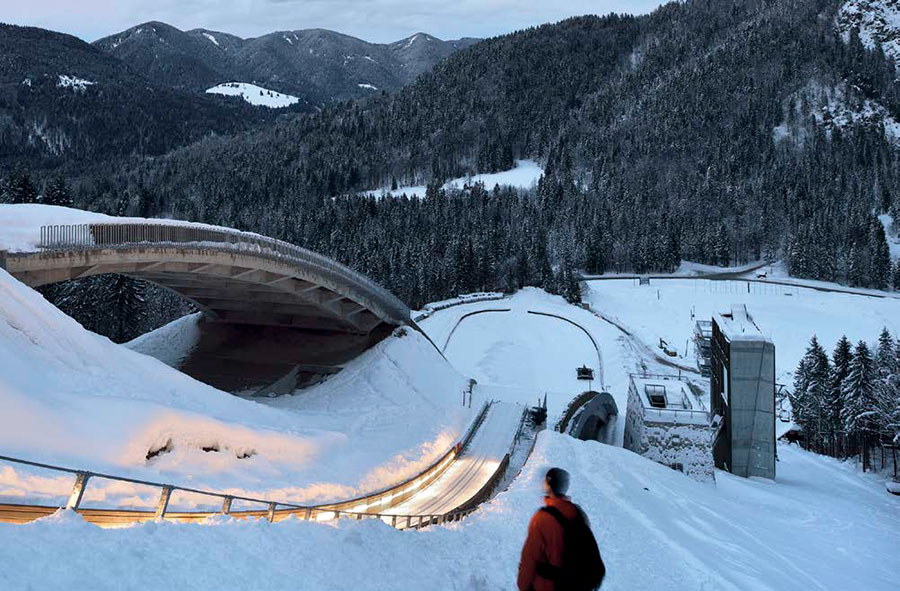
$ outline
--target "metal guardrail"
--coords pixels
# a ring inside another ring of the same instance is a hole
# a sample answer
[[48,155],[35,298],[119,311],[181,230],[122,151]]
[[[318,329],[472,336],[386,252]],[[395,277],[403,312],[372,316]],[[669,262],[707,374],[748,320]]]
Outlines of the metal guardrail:
[[225,228],[160,222],[162,223],[115,223],[41,226],[39,247],[43,252],[82,251],[142,247],[193,246],[203,249],[249,255],[313,268],[336,283],[349,285],[391,315],[396,322],[404,324],[410,321],[410,310],[404,303],[382,286],[344,265],[325,256],[287,242],[251,233]]
[[[99,524],[120,524],[159,519],[168,519],[178,521],[197,521],[216,515],[227,515],[239,518],[256,518],[263,517],[272,522],[291,516],[314,521],[328,521],[343,518],[359,520],[377,518],[399,529],[424,527],[458,520],[476,510],[481,501],[475,503],[471,500],[463,506],[443,514],[404,515],[387,512],[373,512],[366,509],[381,504],[388,496],[393,503],[398,504],[438,478],[465,449],[484,420],[491,403],[485,402],[463,438],[438,460],[421,473],[395,486],[351,500],[317,505],[306,505],[216,492],[59,466],[1,455],[0,460],[75,475],[75,483],[64,508],[79,512],[88,521]],[[155,510],[83,509],[81,503],[90,479],[104,479],[158,488],[160,493]],[[61,507],[38,505],[0,503],[0,521],[21,523],[52,514]],[[178,491],[221,499],[221,511],[170,511],[168,507],[173,493]],[[473,499],[492,491],[506,465],[502,465]],[[232,510],[234,500],[267,506],[265,510]],[[361,506],[364,510],[351,510]]]

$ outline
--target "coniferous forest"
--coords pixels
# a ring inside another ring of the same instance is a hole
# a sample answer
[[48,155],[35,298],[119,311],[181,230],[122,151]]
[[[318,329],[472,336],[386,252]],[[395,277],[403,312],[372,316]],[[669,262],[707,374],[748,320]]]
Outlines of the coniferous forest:
[[[794,422],[800,427],[804,446],[817,452],[841,458],[857,456],[861,459],[864,470],[868,468],[880,469],[892,462],[895,476],[897,468],[896,448],[888,444],[900,437],[900,407],[896,404],[900,398],[900,341],[885,328],[879,336],[874,351],[865,340],[853,344],[844,336],[837,342],[830,357],[821,343],[813,335],[805,355],[795,371],[794,389],[790,396]],[[889,448],[890,459],[885,461],[885,447]],[[872,457],[874,450],[880,450],[882,457]]]
[[[890,213],[900,220],[900,174],[896,142],[883,123],[900,117],[895,65],[878,46],[865,48],[855,30],[843,37],[834,24],[839,2],[832,0],[696,0],[665,5],[647,16],[579,17],[486,40],[455,53],[397,93],[333,104],[315,113],[290,113],[256,122],[240,133],[203,132],[162,155],[137,155],[86,162],[79,154],[17,157],[14,149],[4,160],[3,202],[62,201],[86,209],[137,216],[165,216],[231,226],[276,237],[331,256],[379,280],[411,306],[474,290],[511,290],[530,284],[578,299],[578,273],[673,271],[683,260],[726,266],[760,260],[784,262],[791,275],[883,289],[900,289],[900,265],[892,266],[880,214]],[[451,192],[440,188],[447,178],[506,169],[518,158],[532,158],[544,165],[545,177],[533,190],[473,186]],[[366,197],[364,191],[393,185],[429,184],[426,198]]]

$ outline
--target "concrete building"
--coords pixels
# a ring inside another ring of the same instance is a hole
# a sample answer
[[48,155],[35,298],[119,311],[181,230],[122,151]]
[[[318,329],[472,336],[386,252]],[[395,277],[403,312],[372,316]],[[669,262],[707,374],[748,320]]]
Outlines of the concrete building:
[[624,447],[657,462],[682,472],[698,480],[708,481],[713,479],[713,465],[711,449],[711,434],[708,412],[703,402],[691,389],[688,383],[677,376],[653,375],[631,375],[624,438]]
[[775,346],[771,339],[763,335],[744,305],[734,306],[729,314],[717,314],[713,319],[711,350],[710,409],[711,425],[713,432],[713,455],[716,467],[744,476],[775,477]]

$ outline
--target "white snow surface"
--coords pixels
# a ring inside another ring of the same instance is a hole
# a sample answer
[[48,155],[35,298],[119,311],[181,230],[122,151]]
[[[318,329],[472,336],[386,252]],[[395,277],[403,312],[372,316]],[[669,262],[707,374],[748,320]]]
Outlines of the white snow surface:
[[220,45],[215,36],[207,32],[203,32],[202,35],[215,45],[218,47]]
[[373,85],[368,83],[359,83],[357,86],[364,89],[373,90],[378,90],[376,86]]
[[690,341],[696,319],[710,319],[715,313],[728,312],[733,304],[746,304],[748,311],[764,335],[773,339],[776,349],[776,382],[792,384],[792,374],[804,352],[812,335],[816,334],[820,342],[829,352],[839,338],[845,334],[853,343],[859,340],[874,341],[884,326],[894,333],[900,332],[900,299],[872,297],[842,293],[825,293],[808,288],[755,283],[743,281],[716,281],[701,279],[653,279],[647,286],[628,279],[588,281],[584,297],[599,312],[623,325],[651,347],[655,347],[661,337],[679,351],[680,359],[693,364],[694,356]]
[[202,318],[202,312],[196,312],[182,317],[171,322],[165,326],[142,335],[125,344],[127,348],[137,352],[157,359],[171,367],[178,367],[183,360],[193,351],[199,341],[200,333],[199,323]]
[[74,91],[78,92],[83,91],[89,86],[96,84],[96,82],[91,81],[74,76],[66,75],[59,75],[58,78],[57,86],[63,88],[70,88]]
[[[629,374],[637,370],[641,361],[618,329],[589,312],[536,288],[526,288],[500,301],[482,301],[464,304],[438,311],[419,323],[432,340],[461,372],[478,380],[474,391],[490,398],[533,406],[547,394],[549,424],[554,424],[572,400],[590,387],[595,391],[609,391],[616,401],[622,420],[614,424],[610,441],[622,443]],[[593,384],[576,379],[576,368],[583,365],[596,369]]]
[[[486,173],[457,178],[446,182],[442,188],[449,189],[454,188],[459,189],[466,185],[471,185],[483,182],[486,188],[491,189],[496,185],[516,187],[525,189],[534,187],[544,172],[538,163],[532,160],[515,160],[515,168],[497,173]],[[371,196],[380,197],[385,195],[394,196],[406,195],[410,197],[425,198],[427,186],[423,185],[415,186],[404,186],[394,190],[387,187],[367,192]]]
[[377,520],[318,523],[291,519],[276,523],[215,518],[201,524],[149,523],[107,531],[88,524],[67,511],[28,525],[0,524],[0,560],[16,567],[0,569],[0,588],[58,590],[82,589],[155,591],[189,587],[196,590],[405,590],[491,591],[514,589],[519,554],[531,515],[540,504],[540,481],[547,466],[560,466],[571,472],[571,493],[589,518],[608,571],[603,590],[718,590],[791,591],[857,589],[884,591],[896,589],[896,551],[900,544],[900,498],[886,493],[883,481],[850,465],[780,444],[777,480],[742,479],[718,471],[716,485],[700,483],[624,449],[543,432],[523,473],[506,491],[461,522],[417,531],[398,531]]
[[883,214],[878,217],[884,228],[892,260],[900,259],[900,227],[896,227],[892,216],[888,214]]
[[0,250],[6,250],[10,252],[31,252],[36,251],[40,241],[40,228],[44,225],[58,225],[104,223],[134,223],[180,225],[219,230],[228,229],[212,225],[178,220],[111,216],[99,213],[57,206],[34,204],[0,204]]
[[847,0],[839,9],[836,19],[836,24],[846,42],[849,38],[851,29],[858,28],[861,43],[869,49],[873,49],[880,42],[886,56],[896,61],[900,56],[900,3],[896,0]]
[[220,84],[206,90],[206,93],[223,95],[228,96],[239,96],[249,103],[255,106],[261,106],[271,108],[281,108],[289,106],[299,102],[299,98],[294,96],[267,89],[250,83],[236,82],[229,82]]
[[[0,271],[0,454],[70,467],[247,496],[299,502],[340,500],[389,486],[418,473],[443,454],[460,436],[472,411],[461,406],[460,395],[467,382],[415,331],[386,339],[356,359],[339,374],[297,396],[274,399],[265,404],[245,400],[204,385],[158,361],[89,332],[29,288]],[[71,476],[0,463],[0,499],[57,502],[71,492]],[[152,507],[159,491],[97,479],[86,492],[87,506]],[[200,498],[173,498],[174,506],[195,507]],[[172,450],[148,460],[147,452],[167,446]],[[178,321],[168,332],[183,330],[190,320]],[[205,452],[202,448],[215,446],[219,451]]]

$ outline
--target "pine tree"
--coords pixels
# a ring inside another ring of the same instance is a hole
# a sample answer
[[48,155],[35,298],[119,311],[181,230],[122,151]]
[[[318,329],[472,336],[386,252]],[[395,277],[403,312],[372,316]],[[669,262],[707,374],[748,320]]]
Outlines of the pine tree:
[[832,356],[832,366],[831,370],[829,400],[827,406],[832,427],[835,432],[843,430],[843,398],[842,391],[844,382],[850,371],[850,366],[853,356],[851,343],[846,336],[842,336],[835,346]]
[[870,412],[874,402],[874,388],[875,384],[874,371],[874,365],[868,345],[862,340],[856,346],[849,368],[849,372],[843,383],[842,389],[843,403],[843,420],[846,431],[864,436],[870,433],[872,426],[870,418]]
[[827,354],[814,335],[795,374],[794,391],[790,400],[792,405],[794,420],[803,430],[807,442],[816,445],[820,444],[823,431],[827,431],[827,407],[830,388],[831,369]]
[[867,282],[867,271],[864,256],[861,249],[855,244],[851,247],[849,258],[849,267],[847,275],[847,281],[850,286],[858,287],[865,286]]
[[52,205],[66,207],[73,207],[73,202],[68,185],[62,176],[57,176],[54,180],[49,183],[45,189],[42,202],[47,205]]
[[140,335],[146,318],[146,309],[143,283],[122,275],[107,276],[102,302],[105,312],[111,316],[110,330],[107,334],[111,340],[121,343],[126,342]]
[[871,230],[869,244],[869,248],[871,255],[871,270],[870,277],[872,287],[879,289],[886,289],[890,286],[891,280],[891,265],[890,252],[883,226],[877,218],[873,217],[871,224]]
[[894,341],[886,327],[884,327],[879,337],[874,363],[875,371],[876,375],[880,378],[884,378],[895,373],[895,354]]
[[13,204],[31,204],[39,202],[39,195],[30,178],[27,173],[19,170],[14,170],[7,178],[4,189],[4,201]]
[[893,269],[893,289],[900,292],[900,257],[895,262]]

